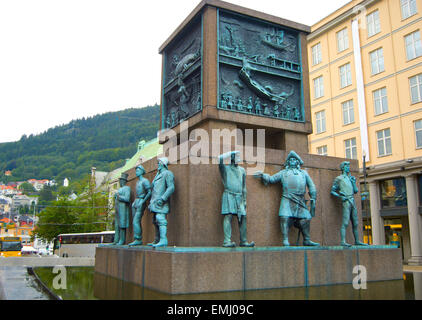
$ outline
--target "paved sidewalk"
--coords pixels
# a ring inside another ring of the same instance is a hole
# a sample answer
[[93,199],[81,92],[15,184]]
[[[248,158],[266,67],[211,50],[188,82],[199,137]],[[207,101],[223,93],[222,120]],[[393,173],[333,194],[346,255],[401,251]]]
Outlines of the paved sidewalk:
[[20,266],[0,266],[0,300],[49,300],[49,298],[41,289],[36,282],[33,276],[29,275],[26,267]]
[[67,258],[48,256],[46,257],[14,257],[0,258],[0,266],[18,266],[41,267],[52,267],[60,265],[67,266],[95,266],[95,258],[81,257],[71,257]]

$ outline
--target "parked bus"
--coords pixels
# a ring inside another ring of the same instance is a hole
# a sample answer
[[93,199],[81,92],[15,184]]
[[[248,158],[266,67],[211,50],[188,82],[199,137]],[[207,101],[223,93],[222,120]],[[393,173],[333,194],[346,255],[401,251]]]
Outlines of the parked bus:
[[23,235],[19,237],[21,237],[21,240],[22,246],[31,246],[31,236],[27,235]]
[[22,238],[20,237],[2,236],[4,237],[0,237],[0,253],[1,257],[6,257],[21,256],[22,242]]
[[58,247],[54,253],[60,257],[95,257],[95,250],[99,243],[100,244],[112,243],[114,239],[114,231],[102,231],[104,232],[85,233],[61,234],[57,236],[58,242]]

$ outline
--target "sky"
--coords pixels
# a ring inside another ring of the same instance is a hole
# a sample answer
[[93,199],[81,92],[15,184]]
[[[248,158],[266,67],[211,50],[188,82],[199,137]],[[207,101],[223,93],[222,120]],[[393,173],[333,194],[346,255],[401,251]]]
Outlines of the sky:
[[[65,124],[72,120],[127,108],[136,108],[160,103],[161,69],[161,56],[157,50],[198,4],[199,0],[14,0],[0,0],[0,142],[18,141],[22,135],[39,134],[55,126]],[[258,0],[228,0],[232,3],[311,26],[348,2],[350,0]]]

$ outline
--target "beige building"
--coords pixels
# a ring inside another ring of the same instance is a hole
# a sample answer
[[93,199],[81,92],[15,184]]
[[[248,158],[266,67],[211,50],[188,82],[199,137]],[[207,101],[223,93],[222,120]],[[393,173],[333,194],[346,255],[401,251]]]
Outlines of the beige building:
[[[313,132],[309,137],[310,152],[314,154],[358,159],[362,168],[365,160],[367,171],[366,184],[370,200],[363,202],[364,209],[365,235],[373,244],[399,243],[403,250],[403,260],[412,264],[422,264],[422,74],[422,0],[353,0],[314,25],[308,39],[308,44]],[[361,179],[361,192],[365,191],[363,173]]]

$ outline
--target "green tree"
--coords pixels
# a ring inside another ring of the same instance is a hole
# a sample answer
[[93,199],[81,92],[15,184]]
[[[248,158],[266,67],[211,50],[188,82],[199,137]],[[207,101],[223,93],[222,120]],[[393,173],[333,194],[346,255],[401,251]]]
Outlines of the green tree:
[[54,202],[51,206],[44,209],[39,215],[39,220],[35,227],[34,235],[47,241],[51,241],[57,237],[60,233],[74,233],[81,232],[81,226],[77,224],[78,220],[78,214],[76,209],[77,203],[68,200],[64,198]]
[[30,207],[27,205],[23,205],[25,206],[19,206],[18,210],[19,212],[19,214],[29,214],[30,212]]
[[56,199],[53,193],[53,191],[51,187],[47,185],[45,185],[39,193],[39,203],[42,204],[48,204],[54,200]]
[[27,182],[23,182],[19,187],[19,188],[23,193],[23,194],[27,195],[31,194],[36,193],[36,191],[32,184],[31,184]]

